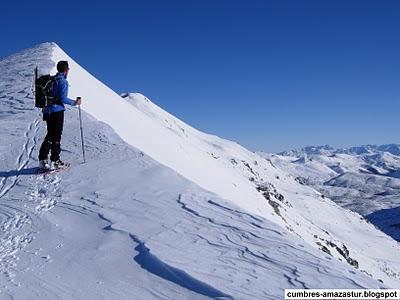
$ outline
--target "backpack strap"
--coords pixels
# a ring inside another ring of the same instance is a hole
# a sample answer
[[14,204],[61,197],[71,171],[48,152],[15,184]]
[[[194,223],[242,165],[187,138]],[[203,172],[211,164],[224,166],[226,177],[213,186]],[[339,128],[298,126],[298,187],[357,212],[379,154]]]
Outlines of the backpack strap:
[[[55,100],[53,104],[61,105],[64,106],[64,104],[58,95],[58,98],[57,95],[54,95]],[[58,82],[59,78],[57,78],[56,74],[54,77],[53,75],[54,83],[57,84],[57,93],[59,93],[58,88]]]

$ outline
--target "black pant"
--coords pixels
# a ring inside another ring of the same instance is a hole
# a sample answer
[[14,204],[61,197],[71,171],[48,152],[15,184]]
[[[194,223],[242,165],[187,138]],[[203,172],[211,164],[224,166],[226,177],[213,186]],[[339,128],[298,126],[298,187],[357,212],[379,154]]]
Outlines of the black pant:
[[47,134],[41,146],[39,153],[39,160],[46,160],[51,149],[51,158],[50,156],[51,161],[56,161],[60,158],[61,146],[60,148],[61,137],[63,129],[64,117],[64,111],[59,111],[61,112],[57,112],[49,114],[44,114],[43,119],[47,124]]

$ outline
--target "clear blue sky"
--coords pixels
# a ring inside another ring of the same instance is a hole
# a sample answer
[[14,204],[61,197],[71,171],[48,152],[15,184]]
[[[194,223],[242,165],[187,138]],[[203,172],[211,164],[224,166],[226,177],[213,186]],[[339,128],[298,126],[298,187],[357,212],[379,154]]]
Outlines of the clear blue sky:
[[0,57],[5,56],[44,41],[55,41],[79,63],[117,92],[142,92],[159,105],[195,127],[236,141],[253,150],[278,151],[308,145],[330,144],[334,146],[346,146],[370,143],[400,143],[400,1],[347,0],[343,1],[283,1],[167,0],[119,1],[54,1],[8,1],[1,4],[0,33]]

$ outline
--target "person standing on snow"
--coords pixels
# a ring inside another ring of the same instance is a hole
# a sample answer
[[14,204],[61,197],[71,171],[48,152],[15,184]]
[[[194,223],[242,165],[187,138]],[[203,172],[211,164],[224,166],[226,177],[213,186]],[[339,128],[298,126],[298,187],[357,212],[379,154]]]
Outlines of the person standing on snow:
[[[82,100],[78,96],[76,100],[68,99],[68,85],[67,76],[70,69],[67,61],[59,61],[57,64],[57,69],[58,73],[56,74],[53,89],[53,94],[57,100],[56,104],[47,107],[42,110],[43,114],[43,119],[47,124],[47,134],[40,148],[39,155],[39,168],[44,169],[55,169],[64,167],[65,163],[60,160],[61,145],[60,145],[63,128],[64,118],[65,104],[73,106],[80,105]],[[49,163],[48,156],[51,150],[50,162]]]

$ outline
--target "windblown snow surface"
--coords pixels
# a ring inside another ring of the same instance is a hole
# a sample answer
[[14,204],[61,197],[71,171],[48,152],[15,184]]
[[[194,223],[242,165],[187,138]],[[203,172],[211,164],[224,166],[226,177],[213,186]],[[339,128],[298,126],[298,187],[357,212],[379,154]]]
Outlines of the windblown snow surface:
[[[285,288],[394,288],[400,285],[400,252],[398,243],[380,231],[358,214],[342,208],[309,186],[299,184],[293,176],[275,167],[271,162],[233,142],[200,132],[167,113],[141,94],[117,94],[103,84],[76,63],[54,43],[45,43],[0,60],[0,140],[0,299],[283,299]],[[83,121],[86,147],[87,163],[82,165],[78,116],[77,108],[67,108],[62,144],[62,158],[73,163],[70,169],[54,174],[36,175],[38,149],[45,134],[45,127],[39,111],[33,107],[32,84],[34,67],[38,66],[42,74],[55,72],[55,62],[63,58],[70,62],[70,97],[83,96]]]

